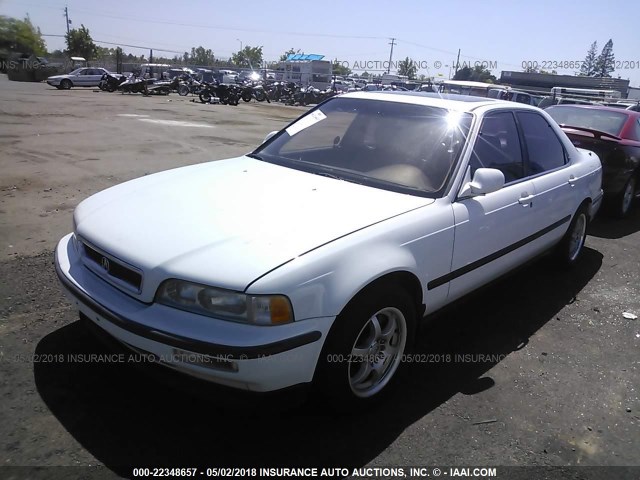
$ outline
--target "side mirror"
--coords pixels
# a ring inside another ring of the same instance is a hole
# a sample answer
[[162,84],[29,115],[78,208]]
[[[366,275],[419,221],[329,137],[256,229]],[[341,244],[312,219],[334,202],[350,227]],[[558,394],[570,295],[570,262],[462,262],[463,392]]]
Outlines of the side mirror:
[[268,140],[278,133],[278,131],[273,131],[269,133],[264,137],[263,143],[267,142]]
[[482,195],[494,192],[499,190],[505,185],[505,178],[503,172],[497,169],[489,168],[478,168],[475,172],[472,181],[465,184],[460,194],[460,197],[468,197],[478,195]]

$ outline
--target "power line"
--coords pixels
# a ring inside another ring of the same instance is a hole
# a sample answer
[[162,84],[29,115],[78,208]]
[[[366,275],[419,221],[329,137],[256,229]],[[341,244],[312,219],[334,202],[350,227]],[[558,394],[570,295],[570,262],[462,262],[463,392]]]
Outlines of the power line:
[[193,28],[200,28],[225,31],[234,31],[256,33],[263,33],[280,34],[301,36],[354,39],[362,39],[377,40],[384,39],[387,37],[373,36],[345,35],[339,34],[330,34],[307,32],[296,32],[277,30],[272,30],[225,26],[217,25],[211,25],[187,23],[169,21],[154,19],[134,17],[127,17],[105,13],[98,12],[82,9],[76,9],[75,11],[92,15],[121,20],[161,24],[166,25],[179,26]]
[[[170,50],[157,48],[146,46],[134,45],[121,43],[117,43],[93,39],[94,42],[104,44],[110,45],[121,46],[146,50],[156,50],[161,52],[181,54],[185,52],[180,51]],[[65,35],[45,34],[41,34],[42,36],[47,37],[65,37]]]

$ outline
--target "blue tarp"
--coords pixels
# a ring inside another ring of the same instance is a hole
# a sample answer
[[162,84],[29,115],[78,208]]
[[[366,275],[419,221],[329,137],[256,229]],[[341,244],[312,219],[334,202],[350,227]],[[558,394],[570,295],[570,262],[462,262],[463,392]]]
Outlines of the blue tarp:
[[287,57],[286,61],[307,61],[322,60],[324,57],[324,55],[310,54],[289,54]]

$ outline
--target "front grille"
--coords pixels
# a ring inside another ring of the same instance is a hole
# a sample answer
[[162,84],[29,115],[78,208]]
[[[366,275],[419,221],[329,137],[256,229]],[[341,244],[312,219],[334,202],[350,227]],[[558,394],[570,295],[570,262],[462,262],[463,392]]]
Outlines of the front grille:
[[83,241],[83,246],[86,258],[95,263],[94,267],[103,275],[109,278],[116,279],[135,289],[136,293],[141,290],[142,280],[142,274],[111,256],[101,253]]

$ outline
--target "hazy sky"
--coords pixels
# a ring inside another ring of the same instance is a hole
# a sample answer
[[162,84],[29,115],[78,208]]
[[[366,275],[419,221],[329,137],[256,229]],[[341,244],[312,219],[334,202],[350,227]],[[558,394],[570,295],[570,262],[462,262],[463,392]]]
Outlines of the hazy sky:
[[[630,79],[632,86],[640,87],[640,1],[547,0],[512,2],[489,0],[476,1],[456,0],[433,2],[415,0],[273,1],[244,0],[238,1],[184,0],[171,2],[144,0],[131,1],[111,0],[0,0],[0,14],[22,18],[28,13],[32,21],[45,34],[65,34],[66,28],[63,11],[66,4],[74,28],[84,23],[95,40],[153,47],[155,55],[174,56],[173,52],[162,53],[161,49],[183,52],[199,45],[212,49],[216,57],[227,58],[243,45],[263,46],[265,60],[275,60],[286,50],[292,47],[307,53],[323,54],[329,59],[337,58],[353,68],[357,63],[371,71],[389,58],[391,38],[395,36],[394,61],[410,56],[423,67],[419,73],[448,76],[459,48],[462,62],[485,62],[498,78],[502,70],[522,70],[525,62],[535,62],[547,70],[556,69],[559,73],[574,74],[593,41],[598,41],[598,52],[611,37],[618,67],[613,76]],[[45,37],[49,50],[64,48],[64,38]],[[149,55],[147,50],[123,47],[126,53]],[[569,68],[557,68],[561,64]]]

